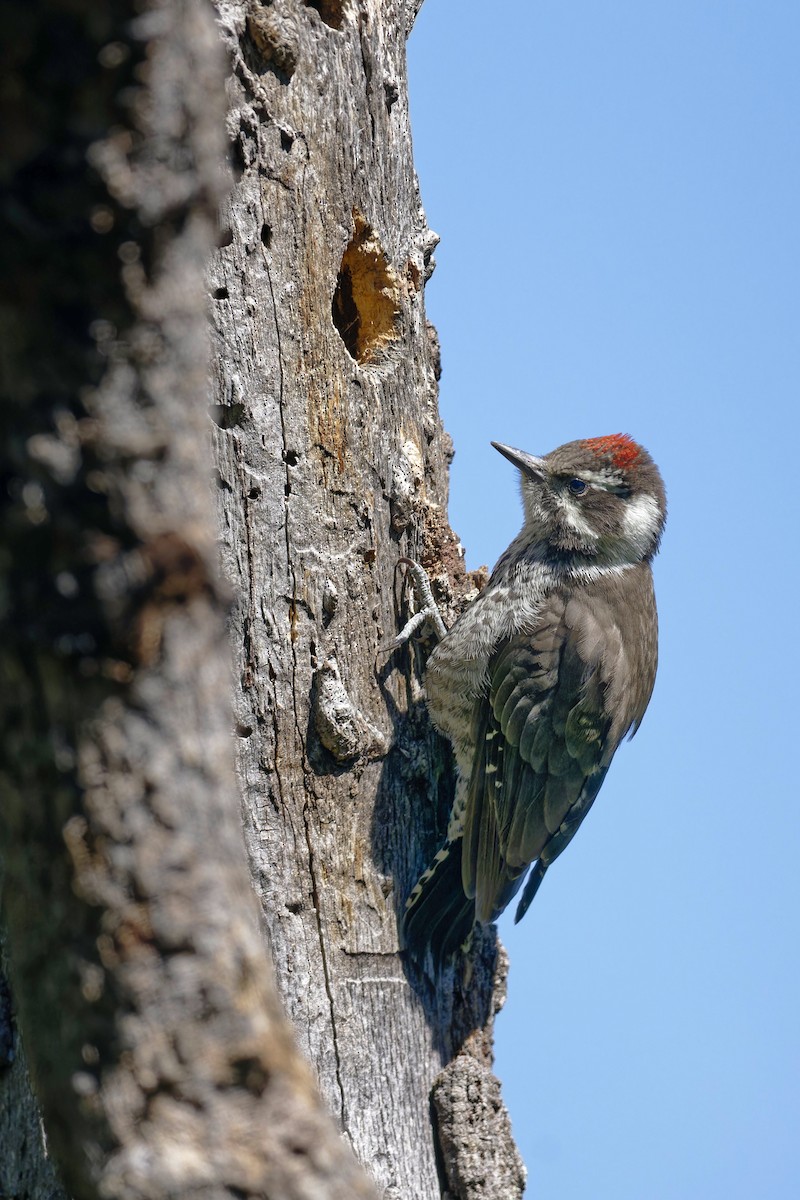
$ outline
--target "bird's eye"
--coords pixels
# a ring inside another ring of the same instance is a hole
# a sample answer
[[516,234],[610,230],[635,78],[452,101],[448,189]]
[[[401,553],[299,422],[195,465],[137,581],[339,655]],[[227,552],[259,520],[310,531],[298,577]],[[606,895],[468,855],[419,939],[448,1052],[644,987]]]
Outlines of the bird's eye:
[[584,494],[587,489],[587,483],[583,480],[579,478],[572,478],[568,484],[569,491],[574,495],[578,496]]

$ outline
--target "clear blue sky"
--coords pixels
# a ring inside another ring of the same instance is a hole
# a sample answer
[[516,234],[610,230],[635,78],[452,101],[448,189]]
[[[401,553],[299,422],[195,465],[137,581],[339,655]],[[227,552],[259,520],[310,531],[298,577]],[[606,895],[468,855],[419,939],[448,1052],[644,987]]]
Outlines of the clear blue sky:
[[416,165],[430,224],[443,237],[426,300],[443,345],[442,413],[455,444],[450,515],[472,566],[493,562],[520,526],[515,470],[488,446],[493,438],[539,453],[575,437],[628,431],[650,449],[666,479],[671,512],[656,574],[662,630],[660,679],[641,732],[621,749],[594,809],[518,928],[504,917],[500,928],[512,959],[509,1002],[497,1025],[497,1067],[529,1173],[530,1200],[795,1200],[800,1194],[800,807],[794,757],[798,742],[798,592],[800,327],[800,3],[796,0],[510,0],[501,4],[426,0],[409,44]]

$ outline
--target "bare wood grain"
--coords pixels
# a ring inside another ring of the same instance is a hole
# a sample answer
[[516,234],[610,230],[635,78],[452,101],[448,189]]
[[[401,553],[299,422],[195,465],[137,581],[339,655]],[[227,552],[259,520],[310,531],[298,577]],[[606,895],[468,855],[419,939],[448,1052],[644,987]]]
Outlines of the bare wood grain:
[[[487,936],[467,968],[442,981],[438,992],[413,975],[398,950],[397,913],[443,829],[453,778],[448,753],[430,729],[419,679],[424,652],[383,655],[407,600],[396,560],[405,554],[425,562],[450,617],[469,588],[456,540],[447,522],[447,473],[453,448],[437,414],[438,342],[425,317],[424,289],[437,239],[427,225],[413,165],[404,43],[417,7],[394,0],[323,4],[219,2],[231,64],[229,125],[236,178],[210,280],[215,330],[216,451],[223,558],[236,600],[231,622],[237,673],[238,770],[243,786],[247,843],[283,999],[330,1108],[388,1197],[434,1200],[449,1183],[441,1173],[430,1106],[431,1088],[444,1065],[465,1054],[490,1077],[496,938]],[[497,1198],[521,1194],[521,1173],[510,1136],[485,1176],[498,1182]],[[506,1150],[514,1169],[499,1169]]]

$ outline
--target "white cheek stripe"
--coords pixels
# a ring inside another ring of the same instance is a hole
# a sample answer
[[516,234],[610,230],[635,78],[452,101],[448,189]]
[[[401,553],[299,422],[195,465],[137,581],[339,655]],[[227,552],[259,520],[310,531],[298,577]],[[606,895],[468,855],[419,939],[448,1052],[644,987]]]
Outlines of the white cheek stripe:
[[630,543],[643,552],[649,548],[658,531],[660,523],[660,510],[656,500],[652,495],[643,494],[629,500],[624,506],[623,530]]
[[566,495],[557,495],[557,502],[564,513],[567,524],[572,530],[581,536],[593,542],[598,541],[598,535],[586,520],[579,506]]

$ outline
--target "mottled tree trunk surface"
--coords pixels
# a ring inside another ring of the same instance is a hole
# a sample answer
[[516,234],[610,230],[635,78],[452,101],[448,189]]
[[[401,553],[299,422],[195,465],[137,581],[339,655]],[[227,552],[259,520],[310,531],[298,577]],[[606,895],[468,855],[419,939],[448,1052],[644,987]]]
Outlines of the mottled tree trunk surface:
[[[470,959],[433,989],[399,954],[397,918],[408,890],[441,838],[453,788],[450,755],[429,727],[419,680],[423,649],[383,652],[408,604],[397,558],[412,555],[428,566],[446,616],[452,617],[470,586],[445,515],[450,445],[437,417],[438,348],[422,300],[436,238],[427,228],[412,164],[404,46],[417,5],[394,0],[219,3],[217,31],[202,0],[109,3],[98,10],[54,0],[12,5],[15,36],[7,45],[3,110],[10,187],[3,255],[10,269],[2,299],[4,532],[0,560],[7,634],[2,655],[4,904],[13,995],[0,988],[0,1192],[42,1199],[59,1195],[25,1077],[18,1025],[34,1074],[49,1144],[74,1197],[265,1196],[272,1198],[368,1196],[369,1188],[323,1110],[277,1009],[262,941],[267,939],[282,1000],[327,1106],[385,1197],[517,1198],[523,1176],[491,1066],[491,1026],[505,983],[494,933],[481,936]],[[225,116],[217,64],[220,35],[228,54],[227,127],[235,170],[204,295],[202,277],[219,190]],[[208,434],[213,433],[224,586],[215,579]],[[246,877],[239,802],[230,783],[231,741],[241,784],[246,845],[260,919]],[[212,305],[212,399],[206,391],[205,303]],[[234,653],[234,721],[222,614],[226,609]]]
[[[225,566],[237,598],[232,621],[237,680],[238,765],[243,784],[247,842],[284,1001],[327,1099],[360,1156],[390,1196],[431,1200],[441,1194],[428,1101],[434,1080],[466,1040],[466,1048],[436,1085],[437,1109],[448,1130],[444,1157],[448,1184],[459,1196],[519,1195],[521,1174],[490,1068],[494,938],[481,942],[464,978],[444,981],[437,994],[411,975],[398,952],[397,918],[409,889],[435,847],[450,800],[451,768],[445,750],[429,728],[414,662],[380,652],[395,633],[404,593],[396,560],[407,554],[429,567],[448,615],[468,584],[446,514],[450,443],[437,414],[438,344],[424,314],[424,288],[437,238],[427,227],[412,159],[406,75],[406,40],[416,7],[399,1],[224,4],[219,7],[233,66],[229,95],[236,180],[211,278],[216,340],[216,446]],[[464,1080],[478,1072],[473,1120],[461,1146],[452,1117]],[[481,1163],[466,1167],[480,1126]]]
[[3,339],[0,580],[4,625],[0,654],[3,897],[13,1002],[4,1004],[0,1177],[2,1194],[39,1199],[58,1195],[23,1076],[18,1030],[34,1077],[49,1145],[67,1189],[76,1198],[119,1200],[264,1196],[293,1200],[371,1198],[373,1189],[323,1106],[279,1006],[246,863],[231,748],[230,659],[224,621],[230,601],[219,580],[210,477],[205,271],[215,232],[225,151],[222,50],[210,7],[197,0],[88,6],[54,1],[15,7],[14,37],[5,40],[2,98],[8,181],[0,250],[7,270],[0,302]]

